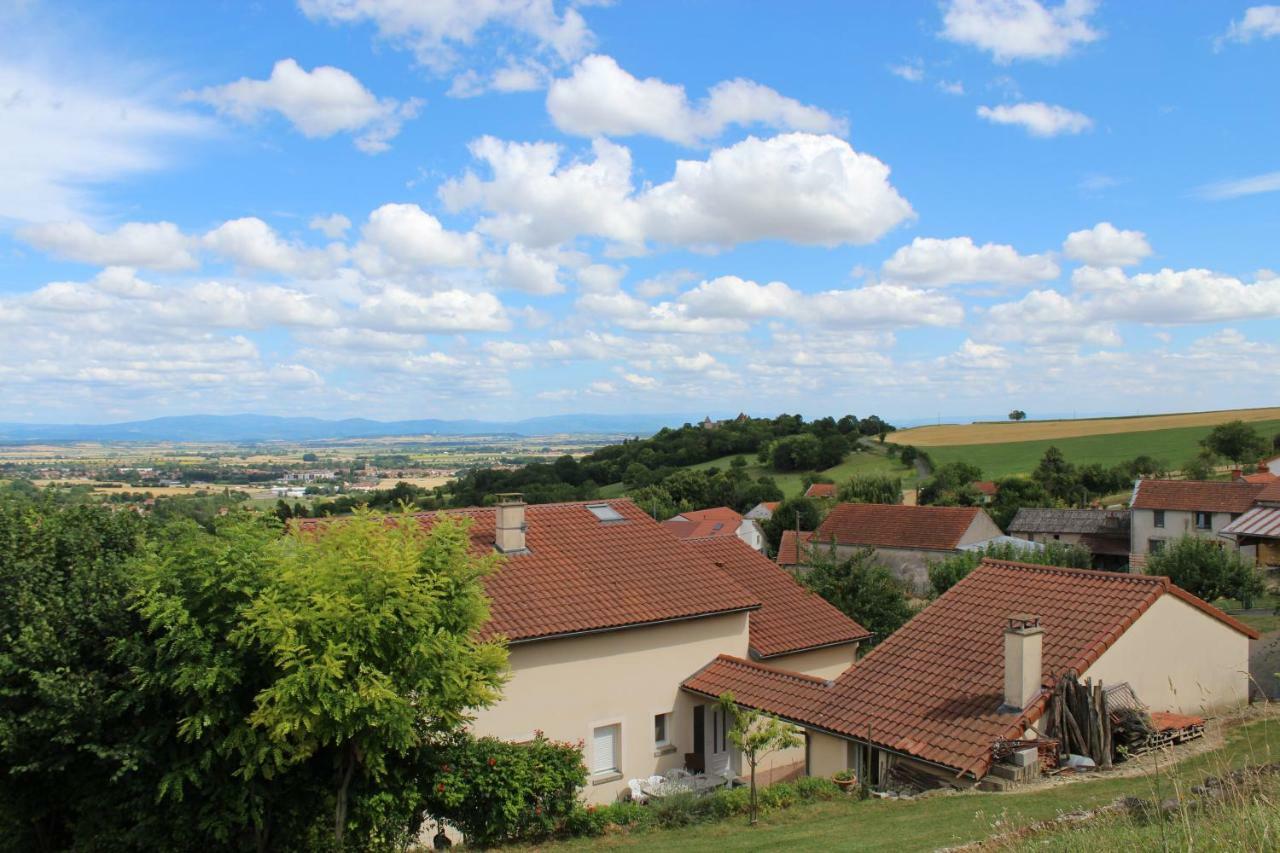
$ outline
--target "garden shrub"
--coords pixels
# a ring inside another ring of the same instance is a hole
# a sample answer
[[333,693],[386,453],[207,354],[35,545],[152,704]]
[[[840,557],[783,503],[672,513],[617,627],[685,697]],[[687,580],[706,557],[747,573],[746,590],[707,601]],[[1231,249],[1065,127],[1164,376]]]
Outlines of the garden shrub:
[[670,828],[687,826],[705,821],[714,816],[711,796],[699,796],[689,792],[682,792],[651,801],[648,807],[654,824],[664,828]]
[[832,781],[825,778],[808,776],[797,779],[793,784],[797,797],[802,801],[816,801],[833,799],[841,793],[840,788]]
[[759,797],[761,805],[766,809],[787,808],[795,804],[797,800],[796,789],[790,782],[780,782],[768,786],[760,790]]
[[471,845],[486,846],[508,842],[542,839],[568,829],[569,818],[595,820],[583,818],[577,793],[585,785],[587,773],[581,756],[581,744],[551,741],[539,732],[533,741],[519,745],[494,738],[459,737],[441,749],[439,767],[426,793],[426,813],[461,830]]
[[712,814],[719,819],[745,814],[749,811],[750,793],[748,787],[738,787],[729,789],[723,789],[715,792],[708,797]]

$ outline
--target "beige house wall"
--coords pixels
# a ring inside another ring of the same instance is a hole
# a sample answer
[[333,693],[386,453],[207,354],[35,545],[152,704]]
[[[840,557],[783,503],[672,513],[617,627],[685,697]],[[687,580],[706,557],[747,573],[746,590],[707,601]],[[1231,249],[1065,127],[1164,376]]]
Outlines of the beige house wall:
[[848,768],[848,741],[818,731],[808,730],[809,775],[829,778],[837,772]]
[[1153,710],[1195,714],[1219,712],[1246,703],[1248,697],[1249,639],[1208,614],[1166,592],[1083,674],[1108,684],[1126,681],[1130,683],[1138,697]]
[[[878,557],[897,577],[905,582],[916,592],[922,594],[929,591],[928,568],[930,563],[939,562],[954,554],[958,550],[942,550],[887,547],[874,547]],[[1004,534],[987,514],[983,512],[976,517],[957,544],[963,545],[984,541]],[[845,559],[864,546],[838,545],[835,549],[837,557]]]
[[[519,741],[530,739],[537,728],[553,739],[585,743],[584,757],[589,767],[594,728],[617,723],[621,731],[619,774],[589,780],[584,796],[589,803],[610,803],[626,788],[628,780],[683,766],[685,752],[692,752],[693,708],[700,701],[679,689],[681,682],[721,654],[748,657],[748,614],[744,612],[609,632],[512,645],[509,657],[511,675],[498,704],[479,713],[472,729],[478,734]],[[657,749],[654,742],[654,715],[669,712],[669,748]]]
[[958,544],[962,546],[991,539],[991,538],[1003,535],[1003,532],[987,514],[984,510],[974,519],[969,528],[961,538]]
[[845,644],[769,658],[759,662],[765,665],[828,680],[833,680],[851,666],[856,661],[858,642]]
[[[1195,527],[1195,513],[1188,511],[1164,510],[1165,522],[1163,527],[1155,527],[1155,509],[1132,509],[1131,514],[1131,555],[1145,555],[1150,553],[1150,541],[1154,539],[1172,542],[1188,535],[1210,538],[1232,548],[1237,548],[1234,537],[1219,534],[1221,530],[1234,519],[1231,513],[1213,513],[1210,520],[1211,526],[1208,531]],[[1252,561],[1256,559],[1256,550],[1252,545],[1240,549],[1241,554]]]

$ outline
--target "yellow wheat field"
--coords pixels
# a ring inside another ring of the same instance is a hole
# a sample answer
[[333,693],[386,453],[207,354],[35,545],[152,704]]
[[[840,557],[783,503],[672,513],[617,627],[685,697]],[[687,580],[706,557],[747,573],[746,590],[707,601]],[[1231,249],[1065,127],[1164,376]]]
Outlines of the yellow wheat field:
[[1011,422],[986,422],[918,427],[893,433],[892,440],[899,444],[908,444],[922,447],[1003,443],[1138,432],[1184,427],[1211,426],[1232,420],[1255,421],[1280,420],[1280,407],[1271,407],[1116,418]]

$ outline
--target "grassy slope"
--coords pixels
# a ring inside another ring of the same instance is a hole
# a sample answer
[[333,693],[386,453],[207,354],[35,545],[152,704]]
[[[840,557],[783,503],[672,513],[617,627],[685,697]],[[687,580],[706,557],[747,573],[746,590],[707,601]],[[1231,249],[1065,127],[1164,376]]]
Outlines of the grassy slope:
[[[995,478],[1032,471],[1046,449],[1051,446],[1059,447],[1069,461],[1080,464],[1097,462],[1106,465],[1113,465],[1144,454],[1157,458],[1176,469],[1199,452],[1199,443],[1213,427],[1207,426],[1180,428],[994,444],[975,444],[928,447],[927,451],[936,464],[957,461],[969,462],[981,468],[987,477]],[[1265,437],[1280,431],[1280,420],[1256,422],[1253,426]]]
[[1178,765],[1173,773],[1138,777],[1108,778],[1064,784],[1025,793],[955,795],[909,801],[845,799],[796,807],[763,815],[759,827],[748,829],[740,818],[679,830],[653,831],[574,841],[544,847],[549,850],[604,849],[636,847],[697,851],[786,850],[847,850],[899,852],[933,849],[973,841],[1036,821],[1053,818],[1061,812],[1101,805],[1126,795],[1160,799],[1172,795],[1174,781],[1183,786],[1201,782],[1204,776],[1244,765],[1271,762],[1280,758],[1280,719],[1272,718],[1231,729],[1224,748],[1190,758]]

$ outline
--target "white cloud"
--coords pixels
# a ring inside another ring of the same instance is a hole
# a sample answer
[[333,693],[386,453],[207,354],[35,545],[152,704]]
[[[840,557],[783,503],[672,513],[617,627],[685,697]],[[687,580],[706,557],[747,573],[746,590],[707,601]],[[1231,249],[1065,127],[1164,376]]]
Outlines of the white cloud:
[[1003,342],[1023,342],[1034,345],[1071,344],[1088,343],[1107,346],[1120,344],[1120,340],[1113,326],[1108,322],[1098,318],[1090,308],[1053,290],[1037,290],[1029,293],[1016,302],[995,305],[988,311],[982,337]]
[[163,293],[160,288],[137,277],[134,270],[128,267],[112,266],[101,271],[93,280],[94,286],[105,293],[126,299],[154,299]]
[[968,237],[941,239],[916,237],[909,245],[899,248],[882,266],[884,278],[892,281],[930,287],[969,283],[1025,284],[1053,279],[1059,275],[1060,269],[1051,256],[1040,254],[1020,255],[1012,246],[992,243],[977,245]]
[[659,385],[659,381],[654,376],[641,375],[634,373],[627,372],[620,375],[631,386],[643,390],[655,390]]
[[1202,197],[1213,200],[1222,200],[1257,194],[1280,191],[1280,170],[1240,179],[1218,182],[1201,187],[1198,192]]
[[244,269],[263,270],[288,275],[319,278],[330,270],[334,261],[341,257],[341,251],[335,251],[334,256],[322,250],[310,250],[282,240],[270,225],[255,217],[245,217],[226,222],[206,234],[202,241],[205,246]]
[[465,234],[446,230],[438,219],[415,204],[385,204],[372,211],[361,232],[362,240],[352,252],[361,268],[373,275],[388,275],[434,267],[465,267],[475,264],[481,246],[479,237],[470,233]]
[[1031,136],[1046,138],[1066,134],[1078,134],[1092,128],[1094,122],[1088,116],[1057,105],[1052,105],[1041,102],[1025,102],[1010,105],[978,106],[977,115],[995,124],[1022,126]]
[[1268,39],[1280,37],[1280,5],[1260,5],[1247,8],[1241,20],[1231,22],[1227,32],[1216,40],[1215,45],[1220,47],[1226,42],[1247,43],[1256,39]]
[[26,300],[28,305],[39,310],[74,313],[104,310],[112,304],[112,300],[106,295],[87,285],[71,282],[54,282],[46,285],[31,293]]
[[754,137],[712,152],[707,160],[678,160],[672,180],[636,193],[632,187],[630,150],[605,140],[593,141],[594,161],[560,164],[560,147],[546,143],[508,143],[487,136],[472,144],[472,154],[489,165],[493,178],[485,181],[472,172],[441,187],[441,197],[452,211],[477,206],[492,213],[477,226],[487,232],[531,246],[547,246],[579,236],[597,236],[637,250],[647,241],[680,246],[725,247],[758,240],[779,239],[809,246],[871,243],[915,213],[889,182],[889,168],[875,157],[854,151],[847,142],[834,136],[793,133],[762,140]]
[[1101,33],[1090,25],[1089,20],[1097,5],[1095,0],[1064,0],[1056,6],[1047,6],[1036,0],[949,0],[945,7],[943,37],[956,42],[970,45],[989,52],[997,62],[1007,63],[1013,60],[1052,60],[1067,56],[1076,46],[1093,42],[1101,37]]
[[1068,257],[1093,266],[1127,266],[1137,264],[1153,253],[1143,232],[1132,230],[1119,230],[1108,222],[1100,222],[1092,228],[1070,233],[1063,244],[1063,251]]
[[580,61],[570,77],[553,81],[547,96],[547,109],[557,127],[567,133],[588,136],[621,136],[645,134],[688,145],[718,137],[731,124],[746,126],[759,124],[778,129],[817,132],[844,132],[845,124],[822,110],[781,95],[769,87],[741,78],[716,84],[701,103],[691,105],[683,87],[653,78],[639,79],[622,69],[612,57],[594,54]]
[[684,269],[679,269],[652,276],[637,283],[634,289],[637,294],[644,298],[652,298],[674,293],[682,286],[698,279],[697,273]]
[[696,315],[702,317],[757,319],[774,317],[781,318],[792,314],[798,306],[800,295],[784,283],[775,281],[763,285],[734,276],[723,276],[703,283],[678,297],[678,301]]
[[1179,324],[1217,322],[1236,319],[1280,317],[1280,279],[1263,279],[1250,283],[1205,269],[1174,270],[1166,268],[1154,273],[1144,273],[1128,276],[1117,268],[1102,269],[1083,267],[1073,271],[1072,282],[1077,291],[1091,297],[1087,303],[1096,316],[1112,320],[1125,320],[1148,324]]
[[404,332],[435,332],[502,331],[510,328],[510,322],[500,301],[492,293],[472,292],[455,289],[422,294],[394,285],[364,300],[359,307],[357,319],[363,324],[376,329]]
[[806,307],[807,316],[815,323],[838,328],[863,328],[955,325],[963,321],[965,311],[959,302],[938,292],[891,284],[877,284],[854,289],[829,291],[817,294],[810,298]]
[[505,254],[497,257],[494,262],[496,281],[499,285],[538,295],[548,295],[563,292],[565,287],[558,277],[559,267],[555,261],[538,252],[529,250],[519,244],[513,243],[508,245]]
[[506,38],[508,45],[516,39],[530,43],[532,50],[570,61],[582,55],[593,44],[594,38],[580,13],[572,6],[558,15],[551,0],[437,0],[433,2],[407,2],[403,0],[299,0],[299,7],[311,18],[346,24],[373,23],[381,37],[411,49],[421,64],[441,74],[459,62],[459,47],[473,47],[482,32],[490,28],[504,28],[517,39]]
[[256,80],[246,77],[225,85],[210,87],[189,94],[190,98],[212,105],[220,112],[243,122],[253,121],[265,112],[279,112],[306,138],[326,138],[341,132],[356,134],[355,145],[366,153],[378,153],[389,148],[389,141],[398,134],[404,121],[415,116],[421,104],[416,98],[402,102],[388,98],[379,99],[347,71],[331,66],[319,66],[309,72],[290,58],[278,61],[267,80]]
[[[142,80],[118,80],[107,74],[76,75],[74,84],[60,78],[74,62],[62,60],[53,69],[24,67],[0,58],[0,125],[3,129],[3,155],[0,159],[0,217],[27,223],[78,219],[93,209],[89,188],[168,165],[173,159],[169,149],[175,141],[207,134],[209,123],[200,118],[160,106],[163,96]],[[9,42],[40,52],[15,29],[5,33]]]
[[316,297],[293,289],[276,286],[245,287],[208,280],[153,302],[151,309],[159,321],[187,327],[204,328],[208,327],[258,329],[275,326],[329,327],[338,324],[339,314]]
[[308,222],[308,227],[321,233],[333,240],[341,239],[351,227],[351,221],[344,215],[336,213],[326,216],[315,216]]
[[686,304],[667,302],[650,305],[620,291],[613,294],[588,293],[577,299],[576,306],[582,312],[611,320],[621,327],[633,331],[685,334],[721,334],[741,332],[747,330],[747,323],[739,318],[701,317]]
[[617,291],[626,273],[626,268],[612,266],[604,264],[590,264],[577,270],[576,275],[579,285],[585,293],[609,294]]
[[889,66],[890,73],[904,80],[915,83],[922,82],[924,78],[924,73],[923,64],[918,60],[915,61]]
[[954,81],[940,80],[938,83],[938,88],[945,93],[959,96],[965,94],[965,88],[963,82],[958,80]]
[[32,246],[66,259],[96,265],[118,265],[166,270],[186,269],[197,265],[190,251],[194,241],[171,222],[129,222],[110,232],[99,232],[80,220],[26,226],[17,230],[18,237]]

